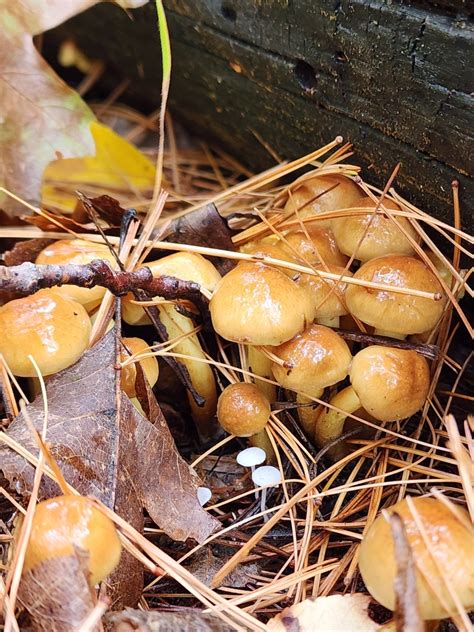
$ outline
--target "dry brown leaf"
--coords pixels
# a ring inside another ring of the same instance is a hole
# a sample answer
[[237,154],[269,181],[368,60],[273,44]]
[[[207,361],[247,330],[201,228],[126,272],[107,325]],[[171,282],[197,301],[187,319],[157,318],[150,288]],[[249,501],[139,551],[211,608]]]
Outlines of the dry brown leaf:
[[[173,220],[170,224],[165,234],[166,240],[178,243],[216,248],[234,251],[236,249],[231,238],[231,232],[226,221],[219,213],[215,205],[211,203],[199,209]],[[232,260],[221,258],[213,258],[212,261],[222,275],[227,272],[236,264]]]
[[[140,528],[142,507],[146,508],[153,520],[174,540],[192,538],[201,543],[220,523],[201,508],[197,499],[196,490],[200,483],[198,476],[178,453],[165,420],[151,391],[148,394],[152,423],[139,414],[127,398],[122,396],[118,413],[115,400],[114,335],[113,330],[82,357],[78,363],[50,378],[47,384],[49,418],[47,439],[66,479],[83,495],[93,495],[110,507],[114,508],[134,526]],[[6,477],[19,493],[27,495],[32,485],[34,469],[26,460],[9,448],[3,446],[0,450],[0,467]],[[36,454],[37,450],[22,413],[11,424],[8,434],[28,450]],[[28,407],[28,413],[36,428],[41,429],[43,422],[43,404],[40,397]],[[45,477],[39,491],[42,499],[59,493],[57,485]]]
[[31,616],[31,629],[38,632],[71,632],[76,631],[95,605],[87,579],[88,575],[87,562],[78,555],[47,559],[23,575],[20,590],[19,598],[23,606],[27,609]]
[[380,627],[368,616],[368,608],[372,599],[367,595],[359,593],[350,595],[335,595],[304,600],[300,603],[285,609],[278,615],[268,622],[267,629],[272,632],[291,632],[295,631],[302,632],[376,632]]
[[33,239],[17,242],[11,250],[7,250],[3,255],[3,260],[6,266],[11,266],[20,265],[21,263],[28,262],[34,262],[41,251],[52,242],[52,240],[39,238],[37,239]]
[[159,611],[141,611],[128,609],[124,612],[111,614],[106,617],[107,623],[111,624],[113,632],[227,632],[231,632],[234,628],[224,623],[219,617],[190,608],[181,608],[175,612]]
[[[0,4],[0,101],[2,105],[2,116],[0,122],[0,150],[2,157],[0,172],[0,185],[29,201],[35,203],[39,201],[42,175],[45,166],[60,155],[67,157],[81,156],[94,153],[94,144],[89,126],[94,117],[92,113],[76,92],[68,87],[54,72],[34,47],[32,37],[53,28],[76,14],[96,4],[98,0],[17,0],[13,2],[3,0]],[[12,212],[24,212],[24,208],[10,198],[1,196],[0,202],[5,210]],[[120,4],[130,7],[140,6],[144,0],[123,0]]]
[[[154,521],[174,540],[192,538],[201,542],[220,524],[199,506],[196,493],[200,481],[197,475],[178,453],[165,420],[150,389],[148,395],[151,423],[137,412],[126,396],[122,396],[120,416],[117,411],[114,388],[116,376],[114,350],[114,332],[112,331],[82,357],[79,362],[49,379],[47,385],[49,416],[47,439],[66,479],[83,495],[93,495],[110,507],[121,505],[138,508],[145,507]],[[6,477],[20,494],[29,494],[35,470],[19,454],[3,446],[0,450],[0,466]],[[9,426],[8,435],[33,453],[37,452],[33,439],[21,413]],[[29,416],[38,430],[43,424],[43,401],[39,398],[28,407]],[[40,492],[41,499],[60,493],[57,484],[44,477]]]

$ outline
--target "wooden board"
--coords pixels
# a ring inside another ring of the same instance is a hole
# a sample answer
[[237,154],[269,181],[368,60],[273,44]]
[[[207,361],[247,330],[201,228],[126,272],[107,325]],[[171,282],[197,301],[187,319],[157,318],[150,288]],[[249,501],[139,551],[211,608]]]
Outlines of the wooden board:
[[[473,73],[474,31],[468,19],[473,5],[463,0],[455,2],[392,2],[373,0],[165,0],[173,47],[173,72],[171,108],[197,132],[217,141],[242,161],[257,169],[270,165],[273,161],[258,139],[262,139],[284,158],[295,158],[341,135],[356,145],[357,161],[366,168],[365,177],[376,184],[383,184],[398,161],[403,163],[397,187],[415,203],[442,218],[452,219],[450,182],[456,177],[461,181],[465,220],[469,219],[468,204],[474,197],[474,142]],[[89,53],[108,57],[118,73],[134,77],[132,95],[149,105],[158,106],[160,91],[160,57],[153,6],[149,5],[133,13],[133,21],[115,7],[101,5],[67,24],[66,28]]]

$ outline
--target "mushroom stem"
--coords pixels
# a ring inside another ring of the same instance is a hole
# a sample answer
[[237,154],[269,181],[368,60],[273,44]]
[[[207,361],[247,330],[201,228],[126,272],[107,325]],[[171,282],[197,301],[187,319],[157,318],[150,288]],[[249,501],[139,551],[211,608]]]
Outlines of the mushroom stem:
[[327,318],[317,318],[316,317],[315,322],[322,325],[333,328],[339,328],[340,324],[340,320],[339,316],[335,316],[337,317]]
[[267,456],[268,463],[273,464],[277,462],[276,455],[265,427],[264,429],[257,433],[249,437],[249,444],[254,447],[258,447],[264,450]]
[[349,386],[339,392],[328,402],[335,407],[340,409],[345,412],[339,412],[331,408],[327,410],[325,414],[321,415],[315,424],[314,437],[315,444],[319,447],[323,447],[327,444],[341,436],[347,416],[353,413],[362,406],[359,398],[352,386]]
[[[272,365],[272,360],[257,347],[249,345],[247,347],[247,369],[257,376],[273,380]],[[276,399],[276,387],[275,385],[265,381],[256,379],[255,383],[258,388],[268,399],[272,404]],[[263,447],[266,451],[266,446],[258,446]]]
[[[297,404],[314,404],[314,406],[305,406],[298,409],[298,415],[301,426],[306,435],[312,439],[314,435],[316,423],[320,413],[319,405],[308,396],[298,393],[296,398]],[[314,397],[320,398],[323,393],[323,388],[314,393]]]
[[377,328],[373,331],[375,335],[383,336],[400,340],[404,340],[407,336],[404,334],[388,331],[381,329]]

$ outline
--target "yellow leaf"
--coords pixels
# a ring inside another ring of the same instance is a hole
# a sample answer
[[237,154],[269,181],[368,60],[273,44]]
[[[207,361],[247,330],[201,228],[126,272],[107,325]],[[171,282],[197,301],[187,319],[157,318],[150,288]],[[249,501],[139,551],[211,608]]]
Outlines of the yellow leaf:
[[106,193],[120,197],[120,193],[130,196],[151,197],[155,178],[155,165],[133,145],[106,126],[93,121],[90,127],[96,150],[95,156],[89,156],[78,158],[59,159],[49,163],[44,172],[42,190],[42,206],[65,212],[72,212],[76,203],[75,190],[90,186],[97,190],[98,195]]

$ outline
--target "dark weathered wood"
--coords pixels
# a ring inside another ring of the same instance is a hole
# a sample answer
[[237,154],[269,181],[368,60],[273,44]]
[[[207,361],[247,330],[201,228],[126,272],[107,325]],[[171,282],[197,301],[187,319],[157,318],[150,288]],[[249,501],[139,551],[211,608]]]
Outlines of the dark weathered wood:
[[[173,50],[172,108],[196,130],[218,141],[244,161],[259,169],[272,161],[257,139],[256,133],[284,157],[292,158],[315,148],[339,134],[356,145],[358,162],[369,169],[366,178],[381,184],[399,160],[403,163],[398,186],[410,199],[427,210],[446,218],[451,216],[450,180],[458,176],[465,205],[474,195],[473,141],[474,115],[472,91],[474,78],[470,62],[474,55],[473,27],[466,20],[472,6],[468,1],[389,3],[379,0],[187,0],[166,0]],[[81,45],[94,54],[106,55],[114,66],[134,76],[133,94],[157,106],[160,92],[160,57],[152,6],[134,12],[134,22],[111,6],[100,6],[71,22],[66,28],[80,36]],[[110,34],[107,39],[97,33],[104,30]]]

